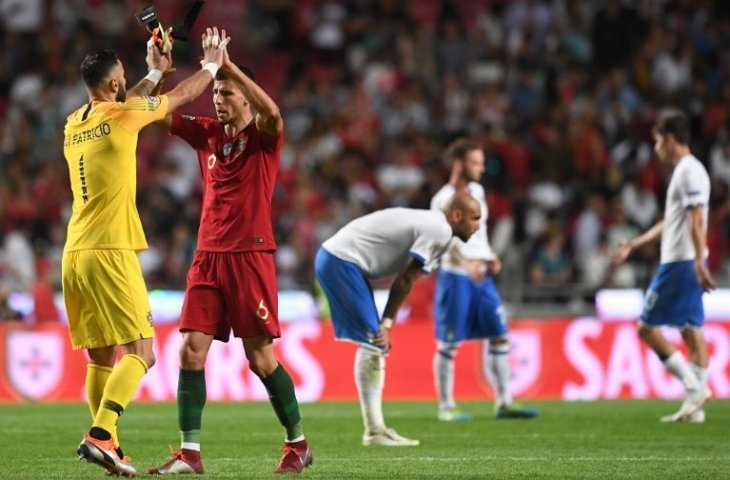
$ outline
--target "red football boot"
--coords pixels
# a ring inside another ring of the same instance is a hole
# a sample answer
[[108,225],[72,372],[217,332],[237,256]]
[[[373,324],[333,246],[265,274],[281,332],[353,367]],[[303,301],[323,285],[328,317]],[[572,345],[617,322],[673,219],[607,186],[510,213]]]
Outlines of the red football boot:
[[307,444],[306,440],[302,440],[298,442],[285,443],[282,448],[283,455],[277,467],[273,472],[278,474],[285,473],[301,473],[304,469],[312,464],[313,458],[311,451]]
[[184,449],[176,451],[171,449],[172,458],[161,465],[148,470],[148,474],[155,475],[184,474],[204,474],[204,469],[200,455],[200,452],[193,450],[188,450]]

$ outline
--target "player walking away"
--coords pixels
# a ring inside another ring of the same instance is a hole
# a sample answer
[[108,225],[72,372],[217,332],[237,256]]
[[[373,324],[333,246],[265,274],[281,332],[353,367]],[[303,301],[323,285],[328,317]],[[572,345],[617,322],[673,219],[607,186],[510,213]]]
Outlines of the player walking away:
[[[89,103],[68,116],[65,128],[64,154],[69,167],[73,205],[62,262],[62,283],[73,349],[87,349],[89,358],[86,375],[86,394],[94,424],[77,448],[80,457],[104,467],[111,475],[135,476],[136,471],[119,447],[115,424],[136,391],[140,380],[155,361],[152,349],[153,329],[147,293],[136,252],[148,248],[135,203],[136,189],[136,148],[138,132],[148,124],[158,121],[180,106],[191,102],[202,93],[223,61],[223,52],[227,40],[223,31],[222,47],[210,45],[204,48],[203,69],[182,82],[168,94],[159,97],[147,96],[171,65],[170,58],[161,54],[152,44],[148,45],[146,62],[151,72],[126,94],[126,82],[123,65],[113,51],[104,50],[87,55],[81,63],[81,73],[89,94]],[[115,367],[117,345],[122,347],[123,355]],[[214,35],[210,29],[204,38]]]
[[[662,417],[661,422],[676,422],[680,421],[703,422],[705,417],[702,405],[712,395],[707,386],[708,352],[703,330],[704,318],[702,294],[715,288],[715,283],[705,263],[709,253],[706,241],[710,179],[705,169],[689,150],[690,132],[688,119],[682,113],[670,113],[661,117],[654,128],[655,152],[662,161],[670,163],[674,168],[667,192],[664,218],[643,234],[629,241],[622,241],[614,255],[614,262],[621,265],[633,250],[661,238],[660,265],[646,293],[644,306],[639,322],[639,336],[659,357],[672,374],[682,382],[686,391],[686,397],[680,408],[675,414]],[[689,351],[690,364],[675,346],[669,343],[661,331],[661,325],[680,329],[683,340]]]
[[[385,357],[391,346],[390,332],[399,309],[417,279],[424,273],[430,273],[454,236],[466,241],[478,228],[481,213],[478,202],[466,193],[459,193],[452,198],[443,212],[402,208],[385,209],[352,221],[324,243],[315,256],[315,273],[329,303],[336,339],[358,343],[354,371],[365,429],[363,437],[363,445],[400,446],[418,446],[420,441],[403,437],[385,425],[382,409],[382,393],[384,385]],[[369,280],[387,276],[397,274],[391,288],[381,321],[378,315]]]
[[489,274],[498,274],[502,264],[489,245],[486,226],[488,214],[484,189],[479,182],[484,171],[484,154],[479,143],[465,139],[458,139],[447,148],[446,156],[452,163],[450,181],[432,198],[431,209],[442,211],[455,192],[467,192],[477,200],[481,208],[481,217],[478,231],[466,242],[455,240],[442,260],[438,275],[434,303],[434,311],[437,350],[434,356],[434,374],[439,403],[438,419],[444,421],[469,421],[472,416],[459,411],[456,406],[453,393],[454,377],[454,359],[461,342],[470,339],[489,339],[483,343],[488,350],[486,357],[487,369],[494,389],[496,418],[531,418],[537,415],[537,410],[524,408],[513,403],[510,386],[509,345],[505,311],[498,292]]
[[312,454],[304,437],[299,410],[292,379],[276,358],[272,340],[281,336],[277,312],[277,285],[274,262],[275,243],[271,218],[271,201],[279,168],[283,136],[283,120],[276,104],[255,82],[251,70],[235,66],[225,52],[222,67],[216,76],[213,88],[213,100],[217,119],[179,115],[167,116],[163,124],[171,133],[184,139],[196,150],[204,182],[203,204],[197,247],[188,275],[180,323],[183,341],[180,351],[181,365],[178,384],[178,417],[181,434],[181,448],[165,463],[148,471],[152,474],[204,473],[201,457],[201,420],[206,398],[204,364],[213,339],[228,342],[231,332],[241,338],[250,369],[260,378],[268,393],[271,404],[286,433],[282,457],[274,473],[298,473],[312,463]]

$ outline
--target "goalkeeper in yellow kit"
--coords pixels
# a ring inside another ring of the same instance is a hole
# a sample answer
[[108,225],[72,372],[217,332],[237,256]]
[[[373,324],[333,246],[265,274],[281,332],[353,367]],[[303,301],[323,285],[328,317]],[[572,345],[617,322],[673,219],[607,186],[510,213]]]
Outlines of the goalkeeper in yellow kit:
[[[146,61],[150,71],[146,77],[127,92],[123,65],[113,51],[105,50],[88,54],[81,63],[81,73],[89,94],[89,102],[68,116],[64,132],[64,154],[68,164],[73,198],[73,206],[62,262],[62,283],[73,349],[87,349],[89,358],[86,376],[87,399],[93,418],[93,425],[78,447],[79,457],[102,466],[113,475],[136,476],[136,471],[121,451],[116,433],[116,422],[134,395],[142,378],[155,361],[152,349],[153,328],[148,297],[136,252],[148,248],[136,206],[136,148],[138,132],[146,125],[161,120],[178,107],[190,103],[203,92],[214,77],[223,60],[223,54],[229,39],[214,27],[203,34],[203,67],[165,95],[150,96],[172,63],[169,54],[164,56],[152,42],[148,44]],[[117,346],[121,346],[123,355],[115,366]]]

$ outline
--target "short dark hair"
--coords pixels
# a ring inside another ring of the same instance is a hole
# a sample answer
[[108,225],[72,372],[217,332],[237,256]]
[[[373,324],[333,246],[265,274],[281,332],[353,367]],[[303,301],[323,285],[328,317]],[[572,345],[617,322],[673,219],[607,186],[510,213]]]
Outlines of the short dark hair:
[[109,50],[100,50],[86,55],[81,64],[80,70],[84,83],[89,87],[96,87],[106,78],[111,70],[118,62],[119,58],[116,52]]
[[483,147],[478,142],[464,138],[460,138],[450,143],[446,150],[445,156],[447,160],[453,161],[458,160],[462,161],[466,159],[468,152],[475,150],[479,150]]
[[[238,64],[237,67],[249,78],[255,82],[256,81],[254,72],[249,68],[245,66]],[[215,80],[220,81],[231,79],[226,73],[226,72],[220,69],[216,72]]]
[[663,115],[659,118],[653,129],[654,133],[664,136],[669,134],[673,135],[677,142],[682,145],[688,145],[690,141],[690,127],[688,118],[683,113],[674,111]]

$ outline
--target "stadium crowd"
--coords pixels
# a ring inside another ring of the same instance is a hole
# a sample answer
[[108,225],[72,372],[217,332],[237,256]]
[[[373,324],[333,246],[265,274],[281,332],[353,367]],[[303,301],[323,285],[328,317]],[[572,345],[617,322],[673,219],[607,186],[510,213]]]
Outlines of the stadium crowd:
[[[619,240],[642,232],[661,215],[668,176],[652,153],[651,128],[661,108],[671,106],[688,113],[692,124],[692,150],[707,166],[713,181],[709,225],[710,266],[719,281],[727,284],[730,271],[727,242],[730,235],[730,48],[730,3],[719,0],[584,1],[580,0],[414,0],[407,2],[392,0],[251,0],[239,2],[207,2],[199,22],[226,28],[232,35],[231,55],[256,71],[257,79],[277,101],[285,119],[285,143],[274,207],[280,288],[313,288],[313,257],[321,242],[354,217],[388,206],[428,207],[431,197],[448,178],[449,167],[440,156],[447,142],[464,135],[483,142],[487,161],[484,183],[488,193],[491,243],[506,263],[501,289],[509,299],[512,286],[527,284],[547,287],[554,299],[562,288],[578,286],[588,292],[604,286],[645,287],[658,259],[658,248],[645,249],[620,269],[610,266],[610,253]],[[0,282],[9,291],[30,291],[46,297],[60,286],[60,262],[71,199],[61,141],[66,115],[88,100],[79,72],[79,60],[91,49],[113,47],[125,61],[130,85],[143,76],[145,31],[134,22],[133,13],[147,2],[116,0],[0,0],[0,253]],[[149,288],[182,288],[194,249],[200,204],[200,180],[195,154],[188,146],[159,130],[148,129],[140,135],[138,151],[138,205],[150,246],[140,257]],[[194,49],[178,41],[173,52],[179,72],[167,81],[172,84],[195,66]],[[176,1],[155,1],[160,19],[180,19]],[[185,112],[211,114],[210,96],[205,95]]]

